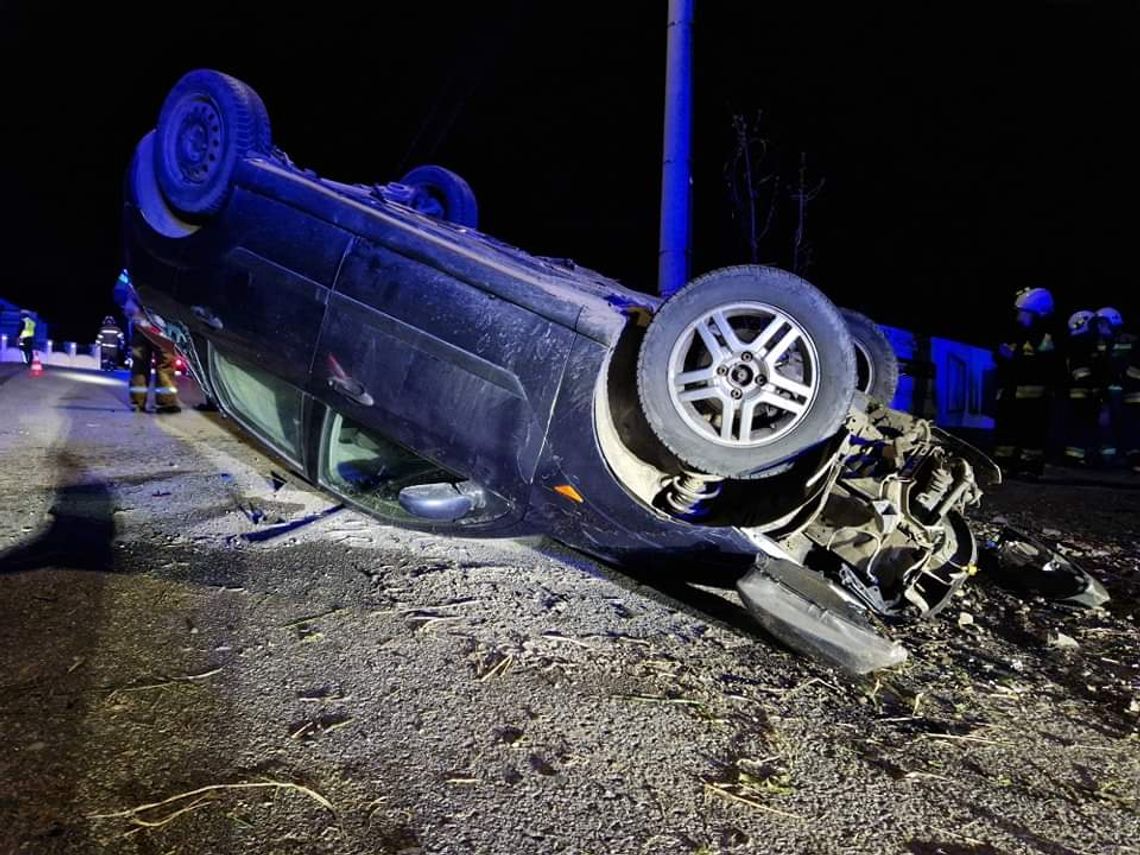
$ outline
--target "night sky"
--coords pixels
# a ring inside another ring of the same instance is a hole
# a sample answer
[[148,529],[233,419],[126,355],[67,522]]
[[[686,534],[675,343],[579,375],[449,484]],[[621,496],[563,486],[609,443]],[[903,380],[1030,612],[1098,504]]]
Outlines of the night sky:
[[[416,163],[439,162],[465,175],[479,197],[483,230],[535,253],[573,258],[645,291],[655,287],[665,51],[665,2],[519,3],[403,3],[353,4],[373,11],[317,3],[299,17],[243,10],[240,4],[153,3],[136,10],[63,12],[46,4],[0,2],[0,61],[6,82],[2,126],[6,196],[0,296],[37,310],[51,323],[54,339],[93,339],[121,263],[119,229],[122,175],[137,140],[155,124],[163,96],[183,73],[197,67],[217,67],[254,85],[267,104],[276,142],[299,164],[348,182],[391,182]],[[1140,327],[1140,305],[1133,269],[1138,168],[1134,110],[1138,88],[1137,3],[848,4],[841,13],[824,4],[697,0],[694,148],[694,274],[748,260],[726,191],[724,169],[734,147],[731,116],[763,114],[760,127],[770,146],[760,170],[783,181],[761,260],[789,267],[799,153],[806,153],[810,185],[824,183],[806,211],[812,262],[804,274],[839,304],[861,309],[881,322],[988,344],[1008,322],[1013,291],[1027,284],[1052,288],[1064,313],[1113,303]]]

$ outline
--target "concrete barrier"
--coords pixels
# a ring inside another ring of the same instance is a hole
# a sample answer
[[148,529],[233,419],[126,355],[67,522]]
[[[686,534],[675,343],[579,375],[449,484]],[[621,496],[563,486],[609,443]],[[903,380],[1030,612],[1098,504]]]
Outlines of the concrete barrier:
[[[48,340],[49,349],[36,351],[44,365],[97,370],[101,367],[96,345],[78,345],[73,342],[63,342],[62,349],[56,350],[53,342]],[[0,362],[23,362],[23,354],[13,340],[6,335],[0,335]]]

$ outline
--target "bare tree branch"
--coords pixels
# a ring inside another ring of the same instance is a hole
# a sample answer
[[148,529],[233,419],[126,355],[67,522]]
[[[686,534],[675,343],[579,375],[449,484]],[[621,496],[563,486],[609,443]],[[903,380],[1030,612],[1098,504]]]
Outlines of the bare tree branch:
[[807,154],[801,150],[798,174],[798,185],[796,191],[790,195],[796,201],[796,224],[793,240],[793,255],[792,270],[798,275],[803,275],[813,261],[812,249],[806,238],[807,216],[807,204],[814,200],[821,191],[826,181],[822,177],[812,188],[808,190],[807,165]]
[[[764,132],[764,112],[759,109],[751,120],[743,113],[734,113],[731,120],[733,144],[724,167],[724,177],[731,207],[731,213],[748,260],[753,263],[779,261],[766,246],[775,234],[782,245],[791,231],[791,269],[802,275],[814,262],[813,249],[807,237],[808,205],[817,198],[824,188],[826,180],[809,175],[806,151],[800,152],[797,176],[790,181],[778,173],[778,150]],[[793,221],[786,226],[782,225],[784,218],[778,215],[790,199],[794,206]],[[781,250],[776,255],[786,258]]]
[[764,111],[758,110],[754,120],[749,120],[742,114],[734,114],[732,125],[736,145],[725,166],[724,173],[731,203],[733,219],[737,222],[748,250],[749,261],[756,263],[761,259],[761,243],[772,227],[780,179],[776,173],[763,171],[762,166],[769,153],[769,142],[761,132]]

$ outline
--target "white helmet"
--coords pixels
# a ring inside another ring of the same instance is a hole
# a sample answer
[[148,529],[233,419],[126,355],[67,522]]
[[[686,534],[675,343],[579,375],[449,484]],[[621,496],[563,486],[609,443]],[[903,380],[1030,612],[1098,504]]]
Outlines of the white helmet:
[[1120,312],[1116,309],[1112,307],[1103,307],[1096,312],[1096,317],[1104,319],[1108,321],[1113,330],[1117,330],[1123,326],[1123,318]]
[[1037,287],[1031,288],[1027,287],[1018,291],[1015,300],[1015,308],[1019,310],[1033,313],[1042,316],[1052,314],[1054,307],[1053,295],[1045,288]]
[[1096,313],[1090,310],[1085,309],[1073,313],[1068,320],[1067,324],[1069,335],[1074,336],[1085,334],[1089,331],[1089,323],[1096,317]]

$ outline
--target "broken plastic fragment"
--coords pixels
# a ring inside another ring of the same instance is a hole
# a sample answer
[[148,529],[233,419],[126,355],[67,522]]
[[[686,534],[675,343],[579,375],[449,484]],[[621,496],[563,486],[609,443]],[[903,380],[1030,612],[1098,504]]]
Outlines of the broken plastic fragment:
[[1053,632],[1049,634],[1047,642],[1048,646],[1057,649],[1079,649],[1079,643],[1072,637],[1060,632]]
[[737,583],[737,588],[748,610],[767,631],[794,650],[819,658],[853,674],[863,674],[902,663],[908,657],[905,648],[879,634],[863,617],[863,607],[820,574],[789,561],[761,557],[757,566]]
[[270,528],[237,536],[239,540],[249,542],[262,542],[269,541],[338,512],[346,507],[342,504],[338,504],[296,520],[275,525]]
[[1042,542],[1007,525],[996,538],[984,543],[978,561],[987,574],[1003,585],[1021,593],[1036,594],[1051,601],[1089,608],[1096,608],[1109,601],[1110,596],[1103,586],[1078,565]]

